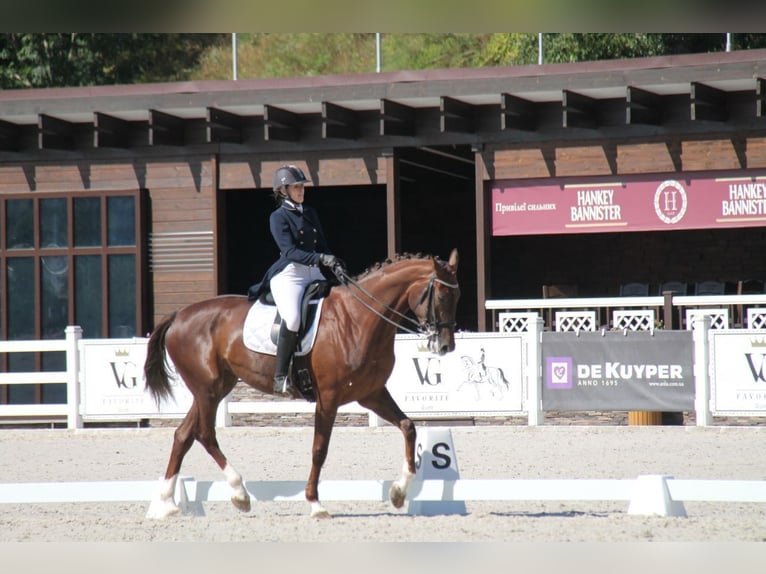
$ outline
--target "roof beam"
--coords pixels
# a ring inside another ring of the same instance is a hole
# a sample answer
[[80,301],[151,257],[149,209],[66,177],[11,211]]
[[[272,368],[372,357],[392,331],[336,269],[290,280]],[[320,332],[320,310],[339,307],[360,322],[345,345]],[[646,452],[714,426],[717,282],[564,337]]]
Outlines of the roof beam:
[[475,113],[474,106],[460,100],[447,96],[440,97],[440,130],[442,133],[449,132],[472,133],[475,131]]
[[131,122],[100,112],[94,112],[94,120],[93,143],[95,148],[129,148],[132,143],[132,139],[131,135],[135,128]]
[[19,144],[20,126],[10,122],[0,120],[0,150],[5,151],[17,151],[19,148]]
[[268,104],[264,106],[264,137],[266,141],[278,140],[285,141],[297,141],[300,133],[298,127],[300,120],[300,115]]
[[720,122],[726,121],[728,117],[727,96],[726,92],[699,82],[691,82],[691,121],[706,120]]
[[538,122],[538,114],[536,104],[529,100],[516,96],[504,92],[501,96],[501,130],[515,129],[529,131],[534,130]]
[[662,97],[658,94],[632,86],[627,86],[626,103],[626,125],[646,124],[647,125],[660,125],[662,122]]
[[236,114],[212,107],[206,108],[206,141],[209,143],[242,143],[242,117]]
[[358,130],[357,129],[358,122],[357,113],[350,109],[328,102],[322,102],[322,138],[356,139]]
[[38,149],[53,149],[72,150],[76,148],[74,135],[75,127],[73,123],[68,121],[45,114],[38,114]]
[[149,146],[163,145],[176,146],[183,146],[185,142],[185,120],[180,117],[156,110],[150,108],[149,121]]
[[565,89],[562,92],[562,124],[564,128],[586,128],[593,129],[597,127],[597,100],[593,98]]
[[414,108],[386,99],[380,99],[380,136],[398,135],[403,136],[414,136],[416,132],[415,125],[415,112]]

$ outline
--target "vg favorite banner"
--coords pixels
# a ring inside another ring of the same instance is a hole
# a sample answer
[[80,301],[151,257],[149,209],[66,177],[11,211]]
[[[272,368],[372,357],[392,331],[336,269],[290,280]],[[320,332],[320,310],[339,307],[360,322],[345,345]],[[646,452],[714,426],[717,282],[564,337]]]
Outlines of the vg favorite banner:
[[410,416],[417,415],[426,416],[473,415],[523,412],[526,386],[522,384],[522,349],[523,337],[517,334],[483,333],[457,333],[455,337],[456,347],[455,351],[439,357],[427,351],[425,338],[409,335],[397,335],[395,342],[396,363],[387,384],[387,388],[401,409]]
[[147,338],[133,338],[131,339],[99,339],[81,341],[81,379],[83,416],[90,419],[121,420],[148,418],[172,418],[185,416],[192,404],[193,397],[170,364],[169,372],[174,399],[162,403],[159,409],[150,395],[145,389],[143,371],[147,350]]

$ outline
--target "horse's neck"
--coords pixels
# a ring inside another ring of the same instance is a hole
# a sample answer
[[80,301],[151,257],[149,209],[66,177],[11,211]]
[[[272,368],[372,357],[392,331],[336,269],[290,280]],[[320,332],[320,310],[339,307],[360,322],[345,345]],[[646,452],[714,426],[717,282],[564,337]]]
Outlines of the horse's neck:
[[422,265],[393,265],[376,273],[360,284],[373,295],[381,303],[394,309],[402,314],[408,310],[408,296],[410,288],[421,280],[425,281],[428,275],[426,264],[424,261]]

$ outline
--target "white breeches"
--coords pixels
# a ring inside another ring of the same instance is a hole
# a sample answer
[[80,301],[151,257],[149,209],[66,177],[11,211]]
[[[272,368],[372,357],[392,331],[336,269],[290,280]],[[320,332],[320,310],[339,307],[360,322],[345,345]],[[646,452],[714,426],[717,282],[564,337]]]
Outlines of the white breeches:
[[319,268],[290,262],[287,267],[270,280],[271,291],[278,310],[288,329],[292,331],[298,331],[300,324],[300,304],[303,292],[306,286],[313,281],[325,279]]

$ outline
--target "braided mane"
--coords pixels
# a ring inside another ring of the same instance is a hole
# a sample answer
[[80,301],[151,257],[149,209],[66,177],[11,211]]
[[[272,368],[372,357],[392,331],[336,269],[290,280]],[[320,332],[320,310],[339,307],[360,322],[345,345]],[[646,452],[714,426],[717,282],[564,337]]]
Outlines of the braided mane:
[[406,260],[423,260],[430,259],[431,255],[426,255],[419,253],[414,254],[410,253],[403,253],[401,254],[395,254],[393,258],[387,258],[386,260],[377,263],[368,268],[354,278],[355,280],[359,280],[370,275],[371,274],[398,262]]

